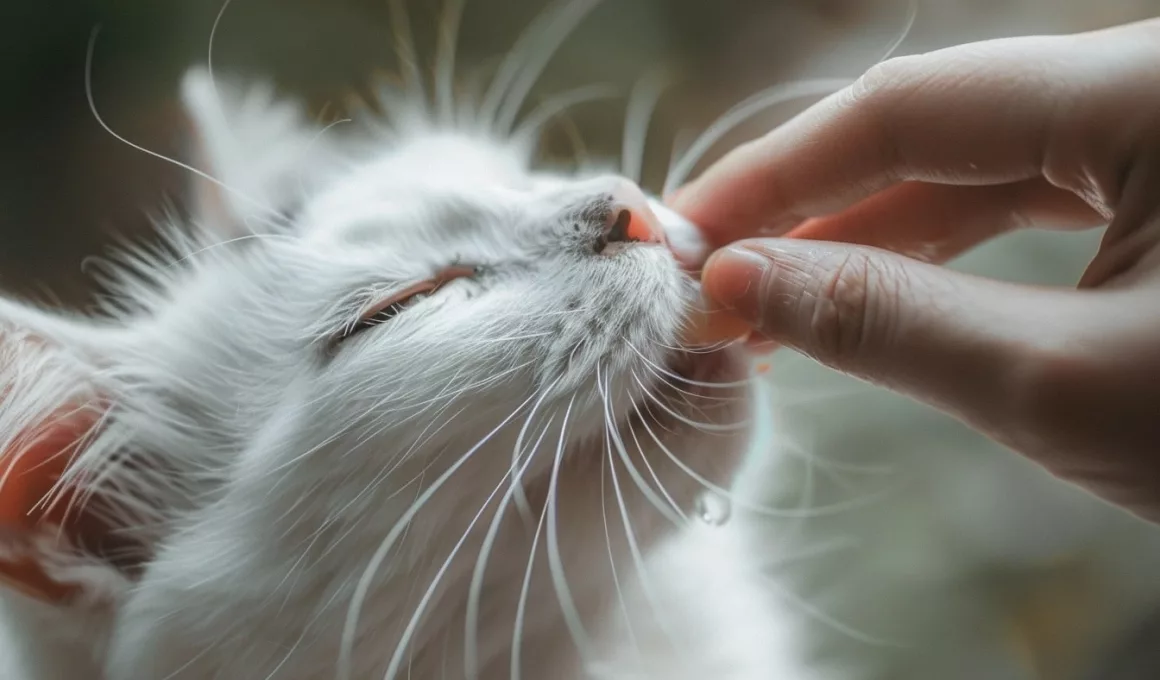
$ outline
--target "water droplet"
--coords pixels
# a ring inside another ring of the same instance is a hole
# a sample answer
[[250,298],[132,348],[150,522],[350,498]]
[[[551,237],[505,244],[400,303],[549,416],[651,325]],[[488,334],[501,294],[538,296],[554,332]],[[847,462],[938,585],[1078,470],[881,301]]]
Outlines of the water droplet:
[[707,492],[697,499],[695,509],[698,516],[703,522],[712,526],[719,526],[727,523],[731,515],[731,503],[728,499],[711,492]]

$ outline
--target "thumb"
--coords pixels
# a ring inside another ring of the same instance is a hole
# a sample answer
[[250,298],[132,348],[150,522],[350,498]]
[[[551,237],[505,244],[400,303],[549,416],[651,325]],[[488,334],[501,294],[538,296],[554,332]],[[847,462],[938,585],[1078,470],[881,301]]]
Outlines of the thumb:
[[832,368],[902,392],[948,412],[984,430],[1003,429],[1004,414],[1020,392],[1018,385],[1042,337],[1054,337],[1048,327],[1063,292],[1029,288],[973,277],[873,248],[793,239],[763,239],[738,242],[714,254],[704,267],[702,286],[711,303],[734,311],[773,341],[792,348]]

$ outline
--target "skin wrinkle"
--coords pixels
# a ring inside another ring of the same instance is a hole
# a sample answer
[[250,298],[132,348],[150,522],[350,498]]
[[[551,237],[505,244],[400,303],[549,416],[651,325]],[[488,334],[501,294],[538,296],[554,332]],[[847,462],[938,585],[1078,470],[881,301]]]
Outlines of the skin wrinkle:
[[[744,216],[784,205],[793,211],[859,192],[891,174],[947,184],[904,183],[845,204],[837,215],[809,221],[780,242],[769,241],[767,273],[760,276],[766,305],[780,304],[781,292],[797,299],[800,316],[738,306],[764,322],[778,338],[831,366],[907,394],[964,421],[1060,475],[1150,520],[1160,517],[1155,456],[1160,427],[1155,416],[1158,326],[1154,317],[1160,245],[1160,96],[1157,89],[1160,21],[1154,20],[1081,35],[1000,40],[949,49],[883,67],[871,77],[898,76],[879,93],[863,81],[858,108],[842,101],[846,94],[821,104],[739,156],[728,157],[679,196],[687,212],[728,228],[731,239],[748,237]],[[939,243],[934,261],[948,259],[1003,232],[1039,226],[1060,230],[1099,226],[1111,222],[1078,291],[987,280],[933,267],[882,250],[851,245],[884,246],[904,252]],[[744,287],[746,261],[718,253],[702,272],[706,290],[727,298]],[[767,196],[737,192],[734,178],[770,173],[793,166],[799,194]],[[900,152],[882,169],[881,144],[892,143]],[[889,130],[876,130],[871,122],[889,113]],[[817,142],[827,134],[844,145]],[[756,224],[777,219],[765,214]]]

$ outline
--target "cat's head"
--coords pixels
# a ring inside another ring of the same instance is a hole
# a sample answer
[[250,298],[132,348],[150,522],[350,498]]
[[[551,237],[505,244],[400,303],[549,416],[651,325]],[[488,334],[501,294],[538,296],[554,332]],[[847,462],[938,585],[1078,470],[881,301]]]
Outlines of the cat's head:
[[[606,464],[634,466],[633,479],[652,478],[648,493],[684,513],[708,479],[723,484],[735,461],[739,394],[740,358],[730,350],[686,347],[682,335],[688,309],[699,301],[695,281],[683,272],[645,195],[635,184],[614,174],[574,174],[534,169],[526,141],[485,133],[476,127],[411,120],[389,128],[311,125],[301,111],[261,90],[240,88],[197,71],[185,80],[184,96],[197,132],[199,166],[215,179],[198,186],[193,237],[165,228],[166,248],[130,250],[110,282],[109,315],[97,318],[64,317],[8,301],[0,303],[3,390],[0,405],[0,441],[9,462],[28,452],[33,431],[60,432],[59,415],[80,407],[90,427],[55,451],[71,461],[65,478],[92,495],[63,500],[100,510],[99,522],[119,532],[104,548],[85,547],[103,561],[124,550],[115,573],[132,581],[181,532],[196,531],[216,507],[229,507],[231,516],[252,518],[300,548],[329,522],[343,529],[323,541],[339,540],[366,518],[376,543],[401,519],[419,521],[416,498],[443,485],[473,513],[486,493],[506,483],[542,507],[552,484],[565,482],[575,469],[601,469]],[[682,477],[681,492],[660,483],[666,474]]]

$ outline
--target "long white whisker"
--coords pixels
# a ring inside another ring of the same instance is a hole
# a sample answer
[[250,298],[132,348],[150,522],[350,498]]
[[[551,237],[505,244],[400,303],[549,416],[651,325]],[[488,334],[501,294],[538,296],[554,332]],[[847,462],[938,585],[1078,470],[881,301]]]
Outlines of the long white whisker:
[[493,129],[502,132],[509,131],[528,92],[559,45],[590,10],[603,0],[559,0],[543,12],[525,29],[501,64],[495,78],[486,93],[481,108],[482,117]]
[[523,632],[532,573],[540,536],[542,535],[548,513],[548,507],[546,503],[542,510],[534,533],[518,601],[513,631],[512,646],[510,661],[510,680],[521,680],[521,667]]
[[579,654],[586,664],[593,658],[592,645],[584,628],[565,575],[559,545],[557,514],[558,483],[565,447],[565,441],[568,419],[575,400],[573,395],[565,413],[549,484],[550,484],[546,503],[549,519],[547,526],[547,553],[550,576],[560,605],[563,618]]
[[919,0],[909,0],[908,5],[908,12],[903,29],[885,51],[882,57],[879,58],[876,63],[880,63],[892,57],[906,39],[910,34],[916,22],[919,9]]
[[[687,519],[678,512],[674,513],[666,506],[642,477],[629,458],[622,439],[617,428],[609,428],[608,433],[619,458],[623,463],[633,482],[649,502],[668,520],[678,527],[683,527],[687,525]],[[614,420],[611,394],[602,394],[606,416]],[[598,365],[596,374],[597,386],[601,384],[600,369]],[[604,383],[607,387],[608,380]]]
[[510,136],[519,142],[532,139],[541,132],[542,127],[557,116],[571,108],[580,104],[603,99],[610,99],[619,96],[620,92],[616,86],[607,84],[595,84],[575,89],[553,97],[541,104],[531,112]]
[[[304,153],[310,152],[326,133],[339,125],[352,122],[351,118],[339,118],[326,125],[315,134],[308,143]],[[308,195],[303,175],[305,174],[300,172],[298,180],[299,193],[305,199]]]
[[[623,493],[621,489],[616,471],[616,462],[611,456],[611,450],[609,450],[609,466],[614,491],[621,517],[630,554],[636,569],[642,592],[655,616],[658,626],[667,638],[674,643],[674,647],[679,649],[676,638],[666,623],[658,600],[650,584],[647,573],[647,569],[632,527]],[[611,397],[608,393],[609,386],[606,381],[602,397],[609,412],[613,410],[611,404]],[[618,437],[614,429],[606,431],[606,442],[610,439],[615,443]],[[627,469],[632,470],[631,464],[622,450],[621,459]],[[618,443],[617,448],[623,448]]]
[[733,432],[743,429],[749,425],[748,420],[736,423],[723,424],[705,423],[699,423],[674,410],[651,393],[634,372],[633,375],[634,380],[644,392],[644,396],[663,410],[671,417],[702,432],[713,433]]
[[639,438],[634,428],[630,428],[629,432],[645,467],[656,484],[657,488],[673,510],[686,524],[690,521],[688,517],[672,497],[667,490],[654,469],[645,453]]
[[642,78],[632,90],[626,111],[622,143],[621,174],[637,184],[641,184],[648,131],[653,114],[663,92],[668,83],[667,75],[658,70]]
[[843,623],[814,605],[810,604],[781,584],[774,578],[768,578],[764,580],[792,605],[798,608],[805,614],[843,634],[853,639],[870,645],[903,649],[908,646],[882,639],[859,631],[848,625]]
[[435,79],[437,110],[445,124],[450,124],[454,119],[455,114],[454,101],[454,76],[458,38],[464,8],[465,0],[445,0],[437,51]]
[[485,444],[504,427],[538,395],[532,394],[519,405],[493,429],[453,464],[428,487],[398,520],[371,558],[356,587],[343,628],[341,648],[337,664],[337,677],[343,680],[350,680],[351,676],[353,647],[361,609],[374,577],[401,534],[431,497]]
[[409,17],[405,4],[405,0],[389,0],[389,10],[393,32],[395,37],[396,52],[404,78],[404,86],[408,99],[424,113],[428,111],[428,107],[423,80],[414,43]]
[[[514,470],[518,464],[518,459],[522,452],[523,441],[537,411],[548,394],[552,392],[556,385],[562,380],[562,376],[554,381],[543,392],[543,396],[534,404],[517,437],[512,454],[511,469]],[[513,477],[514,502],[521,517],[530,524],[532,513],[521,483]]]
[[601,507],[602,519],[609,561],[614,587],[621,610],[625,620],[626,628],[631,645],[639,657],[641,652],[631,617],[620,580],[611,540],[607,509],[607,501],[605,477],[612,455],[608,438],[608,428],[616,426],[609,422],[606,413],[605,422],[605,455],[601,456]]
[[[385,680],[392,680],[396,676],[403,657],[404,650],[408,647],[410,640],[418,626],[420,620],[444,575],[479,520],[501,489],[507,484],[509,490],[503,499],[510,500],[512,490],[518,482],[514,479],[509,484],[508,477],[519,478],[530,464],[533,456],[529,456],[523,466],[514,474],[509,470],[487,497],[479,510],[472,518],[463,534],[454,546],[443,564],[437,571],[431,583],[421,598],[398,643],[385,675]],[[506,509],[506,503],[499,508],[490,526],[496,528],[494,532],[489,527],[488,536],[493,542]],[[488,552],[481,551],[481,557],[491,551],[489,546]],[[482,568],[479,572],[482,581]],[[481,563],[477,559],[477,566]]]
[[[479,677],[479,603],[484,590],[484,573],[503,519],[518,490],[522,490],[521,478],[526,470],[552,424],[553,419],[549,418],[519,471],[513,469],[509,471],[508,493],[500,500],[500,505],[479,549],[479,556],[471,576],[471,584],[467,589],[467,609],[464,618],[463,659],[465,676],[470,679]],[[529,421],[535,411],[528,415]]]
[[854,82],[850,79],[812,79],[774,86],[756,94],[738,104],[724,114],[695,139],[671,170],[665,184],[663,193],[667,195],[684,183],[703,156],[725,135],[757,114],[776,105],[803,98],[826,95],[839,90]]
[[805,512],[799,512],[754,504],[705,478],[682,461],[665,445],[648,424],[638,408],[634,405],[641,421],[647,432],[661,450],[673,463],[706,489],[728,500],[735,506],[763,516],[785,519],[790,519],[804,516],[810,518],[839,514],[872,502],[887,495],[885,491],[870,495],[863,499],[813,508]]
[[211,91],[214,95],[215,101],[220,103],[216,81],[213,56],[216,37],[219,27],[224,15],[231,4],[233,0],[225,0],[216,16],[211,28],[207,50],[207,73],[210,84]]
[[285,222],[286,218],[281,213],[201,170],[146,148],[127,139],[116,132],[104,121],[96,107],[92,84],[92,67],[97,39],[101,30],[99,26],[93,29],[90,39],[86,58],[85,79],[86,97],[91,113],[102,129],[120,142],[136,150],[185,170],[219,187],[278,220]]
[[712,383],[693,380],[675,373],[667,369],[650,359],[626,339],[625,344],[644,361],[649,366],[658,372],[674,380],[693,386],[713,388],[731,388],[750,385],[754,380],[751,378],[728,382],[714,382]]

